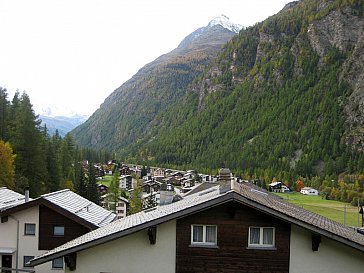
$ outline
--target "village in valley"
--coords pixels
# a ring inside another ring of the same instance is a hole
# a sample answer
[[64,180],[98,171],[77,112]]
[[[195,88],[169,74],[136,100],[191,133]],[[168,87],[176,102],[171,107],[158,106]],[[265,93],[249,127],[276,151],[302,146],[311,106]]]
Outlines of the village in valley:
[[[110,160],[106,165],[96,164],[95,167],[98,184],[98,188],[100,193],[101,205],[105,208],[112,211],[116,214],[118,219],[126,217],[128,214],[130,203],[130,199],[135,189],[137,189],[140,200],[140,209],[148,209],[160,205],[168,204],[186,194],[190,194],[198,191],[202,188],[215,185],[218,181],[219,175],[204,174],[198,173],[194,170],[173,170],[168,168],[154,167],[148,167],[141,165],[118,163],[114,160]],[[291,191],[286,185],[279,181],[273,182],[264,187],[260,181],[256,179],[252,180],[244,180],[238,177],[231,177],[232,180],[239,182],[249,182],[255,185],[263,187],[272,192],[287,193]],[[115,174],[118,179],[118,184],[117,197],[111,196],[115,190],[109,192],[110,182]],[[319,195],[319,191],[310,187],[304,187],[298,191],[305,195]]]
[[[135,190],[140,200],[140,209],[147,209],[155,206],[168,204],[173,202],[173,200],[197,188],[202,184],[208,184],[213,185],[217,183],[218,177],[217,175],[198,174],[195,170],[174,170],[166,168],[154,167],[148,167],[140,165],[118,163],[114,160],[110,160],[106,166],[96,165],[98,177],[97,178],[102,207],[112,210],[117,214],[118,218],[122,218],[126,216],[129,209],[130,200]],[[119,193],[117,207],[109,201],[113,202],[109,192],[110,182],[115,174],[118,178],[118,191]]]

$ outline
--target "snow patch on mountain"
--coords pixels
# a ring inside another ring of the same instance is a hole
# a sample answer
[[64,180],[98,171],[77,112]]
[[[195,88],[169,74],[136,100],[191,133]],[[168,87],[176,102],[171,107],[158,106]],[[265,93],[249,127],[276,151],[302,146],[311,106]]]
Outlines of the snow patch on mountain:
[[59,116],[70,117],[76,116],[82,114],[77,113],[72,109],[71,109],[68,107],[64,106],[60,106],[52,105],[53,106],[39,107],[35,107],[36,113],[42,116],[55,117]]
[[229,17],[225,16],[227,15],[222,15],[215,18],[211,21],[209,22],[208,27],[212,27],[216,25],[220,25],[225,28],[233,32],[238,33],[243,27],[242,25],[236,24],[230,21]]
[[210,21],[208,25],[204,27],[202,27],[193,32],[189,35],[179,44],[178,48],[183,48],[188,46],[194,41],[195,41],[207,33],[208,33],[217,26],[219,26],[233,33],[237,33],[243,28],[241,25],[237,24],[231,22],[227,16],[223,15],[218,17],[217,17]]

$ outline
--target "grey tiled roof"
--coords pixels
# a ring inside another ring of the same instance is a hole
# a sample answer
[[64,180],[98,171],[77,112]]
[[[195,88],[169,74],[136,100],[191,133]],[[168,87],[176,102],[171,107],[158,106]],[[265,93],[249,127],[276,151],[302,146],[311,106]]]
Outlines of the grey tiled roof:
[[45,194],[40,197],[58,206],[91,223],[96,226],[101,227],[111,222],[115,219],[116,215],[113,213],[90,201],[75,193],[67,189],[47,194]]
[[6,188],[7,187],[0,187],[0,211],[25,203],[25,196],[16,192]]
[[213,187],[197,193],[187,196],[182,200],[172,204],[158,207],[141,212],[113,222],[103,227],[90,232],[54,249],[35,259],[31,264],[36,265],[58,257],[119,238],[146,228],[150,226],[159,224],[170,220],[179,218],[194,212],[234,200],[268,213],[323,235],[355,247],[364,251],[364,236],[358,233],[353,229],[289,203],[277,196],[260,189],[249,183],[233,183],[233,189],[224,193],[220,193],[218,186]]
[[45,201],[51,203],[57,207],[70,213],[89,223],[94,227],[101,227],[111,222],[116,219],[116,215],[113,213],[90,201],[67,189],[43,195],[35,199],[29,199],[29,202],[25,203],[25,199],[24,195],[18,193],[3,187],[0,190],[0,212],[6,213],[13,210],[22,210],[32,206],[38,205],[41,202]]

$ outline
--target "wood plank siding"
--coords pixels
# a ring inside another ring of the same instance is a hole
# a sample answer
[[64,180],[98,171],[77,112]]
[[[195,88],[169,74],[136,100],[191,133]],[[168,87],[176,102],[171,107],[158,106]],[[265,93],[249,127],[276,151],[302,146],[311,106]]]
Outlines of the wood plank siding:
[[[176,273],[195,273],[222,272],[226,273],[247,272],[289,272],[289,266],[290,224],[277,219],[244,205],[237,203],[230,202],[177,220],[176,247]],[[249,226],[275,227],[275,249],[266,250],[264,249],[248,249],[248,243]],[[217,225],[217,248],[199,247],[191,246],[191,224]]]
[[[40,222],[39,231],[39,250],[49,250],[61,245],[86,233],[92,230],[87,228],[73,220],[43,205],[39,205],[39,224]],[[53,230],[54,226],[64,226],[65,228],[64,236],[53,236]]]

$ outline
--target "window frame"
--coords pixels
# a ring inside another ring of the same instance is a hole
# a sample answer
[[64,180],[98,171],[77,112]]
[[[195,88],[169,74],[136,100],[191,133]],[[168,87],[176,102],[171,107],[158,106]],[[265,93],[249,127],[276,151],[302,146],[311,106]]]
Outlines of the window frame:
[[[213,247],[217,246],[217,225],[207,224],[192,224],[191,227],[191,246],[202,246]],[[207,235],[206,231],[207,227],[215,227],[214,242],[207,242],[206,239]],[[198,241],[194,241],[194,227],[202,227],[202,242]]]
[[35,258],[35,256],[28,255],[24,255],[23,258],[23,267],[29,268],[33,268],[33,266],[27,265],[27,261],[28,262]]
[[[65,226],[63,225],[53,225],[53,236],[56,237],[64,237],[65,235]],[[63,234],[56,234],[55,229],[61,227],[63,228]]]
[[[27,236],[35,236],[36,234],[36,224],[34,223],[24,223],[24,235]],[[33,226],[34,228],[34,233],[32,232],[33,233],[29,233],[29,229],[28,231],[27,226]]]
[[[61,257],[59,258],[53,259],[52,262],[52,269],[64,269],[64,261],[63,257]],[[62,260],[62,265],[61,267],[57,266],[55,266],[55,261],[58,260]]]
[[[275,249],[275,233],[276,229],[275,227],[267,226],[249,226],[248,235],[248,248],[256,248],[271,249]],[[252,228],[259,229],[259,244],[251,243],[251,230]],[[271,229],[272,231],[272,244],[264,244],[264,229]]]

